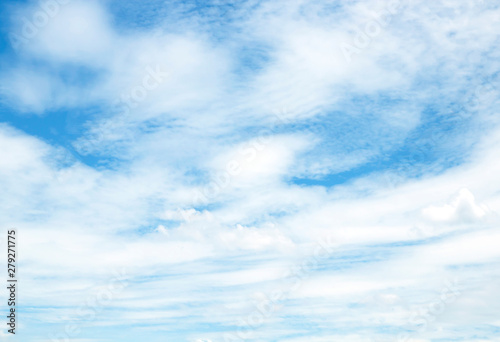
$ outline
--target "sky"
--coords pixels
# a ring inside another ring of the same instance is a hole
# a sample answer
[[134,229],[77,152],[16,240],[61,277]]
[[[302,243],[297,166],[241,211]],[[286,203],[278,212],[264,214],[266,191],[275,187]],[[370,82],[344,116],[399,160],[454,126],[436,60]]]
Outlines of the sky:
[[[0,341],[47,342],[170,341],[177,342],[303,342],[361,342],[500,341],[500,177],[499,56],[500,4],[494,1],[404,0],[371,1],[281,0],[144,0],[71,0],[0,1],[0,221],[5,245],[7,229],[18,229],[18,325],[15,337],[2,329]],[[7,302],[7,291],[0,293],[1,304]]]

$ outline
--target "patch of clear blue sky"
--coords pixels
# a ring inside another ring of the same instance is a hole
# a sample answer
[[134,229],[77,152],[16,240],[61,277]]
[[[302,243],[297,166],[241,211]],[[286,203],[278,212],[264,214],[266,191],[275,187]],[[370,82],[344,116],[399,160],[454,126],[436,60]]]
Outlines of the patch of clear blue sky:
[[6,123],[15,128],[40,139],[51,145],[64,148],[77,160],[89,166],[100,168],[105,166],[116,160],[116,158],[97,155],[79,153],[73,146],[74,141],[81,136],[85,129],[87,121],[100,112],[95,108],[79,108],[63,109],[48,111],[40,115],[29,113],[16,111],[12,108],[6,105],[0,104],[1,119],[0,122]]
[[[380,154],[372,158],[367,162],[342,172],[335,172],[313,178],[301,177],[293,177],[288,181],[293,184],[309,186],[315,185],[326,186],[333,186],[343,184],[355,179],[366,176],[375,172],[397,172],[403,177],[413,177],[417,178],[422,176],[429,172],[442,172],[451,167],[458,165],[463,161],[465,154],[454,151],[448,147],[443,146],[446,142],[446,136],[454,134],[458,127],[448,127],[444,126],[421,127],[394,148],[388,148]],[[384,145],[380,145],[382,150]]]
[[[108,7],[113,14],[115,19],[115,24],[120,28],[126,31],[128,30],[156,28],[161,27],[175,30],[175,26],[169,26],[175,24],[179,29],[186,28],[184,25],[179,26],[178,24],[187,24],[191,23],[191,30],[202,28],[212,34],[224,33],[228,34],[226,25],[230,25],[233,21],[238,9],[243,7],[247,8],[246,15],[249,10],[257,5],[258,1],[204,0],[178,0],[166,1],[156,0],[130,1],[126,2],[116,0],[108,2]],[[252,4],[253,2],[254,6],[248,6]]]

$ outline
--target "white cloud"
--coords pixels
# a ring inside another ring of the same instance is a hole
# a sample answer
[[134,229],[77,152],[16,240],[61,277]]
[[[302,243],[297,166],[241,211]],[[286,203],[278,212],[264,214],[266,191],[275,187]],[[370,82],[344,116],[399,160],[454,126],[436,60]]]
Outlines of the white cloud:
[[[59,62],[81,63],[85,65],[96,66],[100,66],[104,57],[109,57],[113,52],[112,48],[117,38],[111,26],[111,19],[108,14],[99,2],[95,1],[73,1],[60,7],[59,11],[50,18],[46,26],[41,28],[39,32],[25,47],[29,52],[42,57],[55,60]],[[34,8],[34,13],[38,12],[40,8]]]
[[431,206],[422,210],[422,214],[427,218],[433,221],[442,222],[473,222],[483,217],[487,213],[487,208],[478,206],[475,202],[474,195],[467,189],[462,189],[452,203],[441,206]]

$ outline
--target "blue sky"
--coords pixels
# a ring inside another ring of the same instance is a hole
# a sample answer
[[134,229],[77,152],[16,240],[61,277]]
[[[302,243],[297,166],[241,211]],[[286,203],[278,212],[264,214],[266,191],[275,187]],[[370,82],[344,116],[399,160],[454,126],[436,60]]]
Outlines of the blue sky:
[[276,1],[114,1],[45,0],[1,2],[0,49],[0,221],[3,227],[15,227],[19,230],[21,255],[19,341],[187,341],[191,342],[262,341],[298,342],[305,341],[500,341],[498,285],[500,184],[498,102],[500,9],[496,3],[481,1]]

